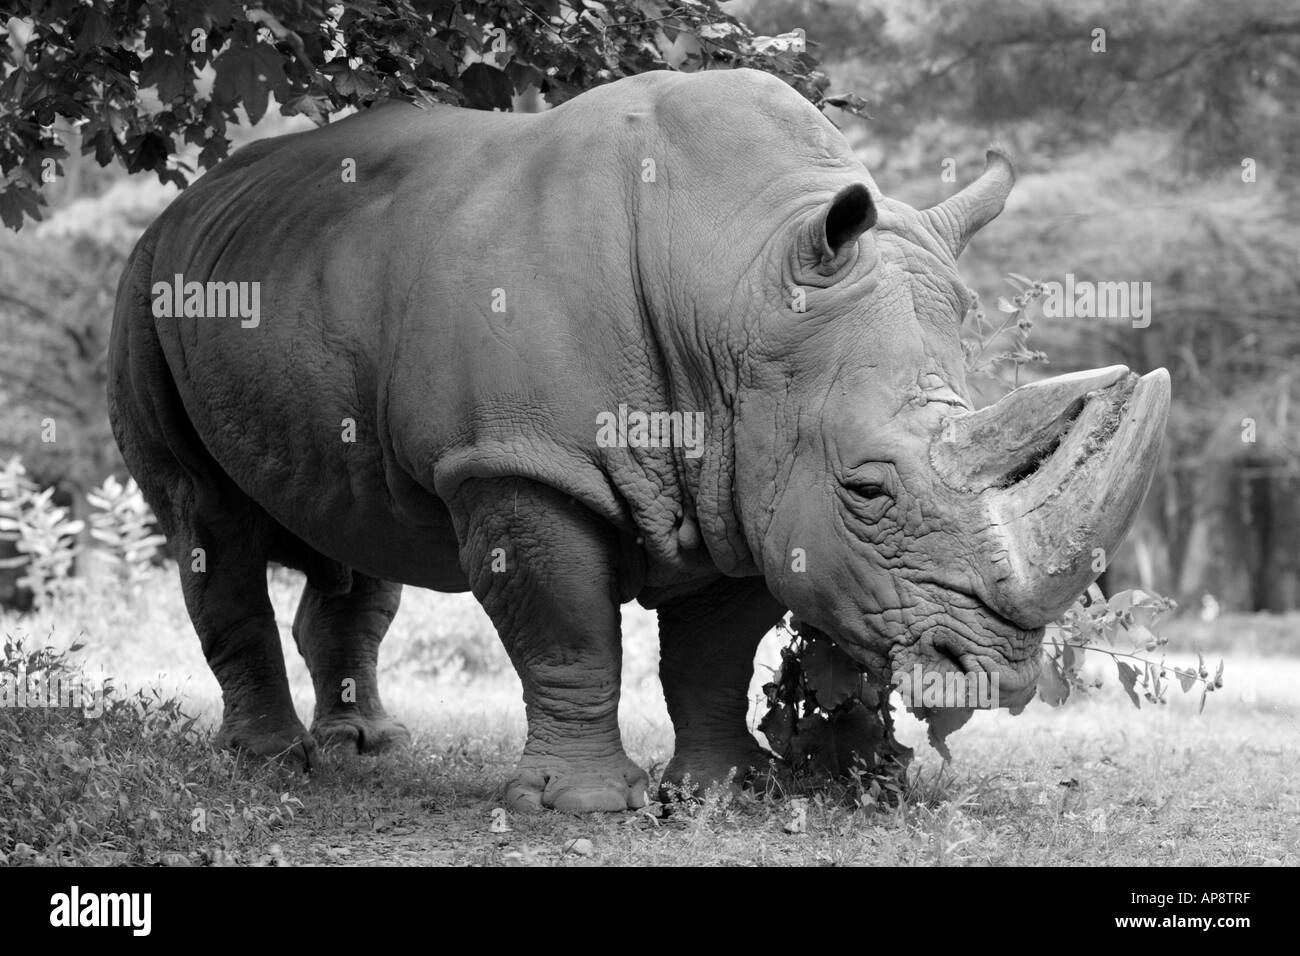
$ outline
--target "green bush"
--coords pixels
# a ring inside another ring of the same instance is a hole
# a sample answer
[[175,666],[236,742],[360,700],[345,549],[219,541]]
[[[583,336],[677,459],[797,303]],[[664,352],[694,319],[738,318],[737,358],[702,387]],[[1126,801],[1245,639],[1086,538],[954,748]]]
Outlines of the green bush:
[[[301,802],[278,789],[274,767],[237,767],[235,755],[215,751],[176,699],[163,697],[157,690],[119,697],[110,681],[90,680],[68,655],[81,649],[25,651],[21,638],[5,640],[0,670],[0,834],[0,864],[213,864],[231,856],[234,847],[259,849],[293,818]],[[82,692],[80,706],[56,706],[47,689],[73,686]]]
[[59,594],[72,567],[78,550],[77,537],[85,523],[68,517],[68,509],[53,504],[54,487],[39,492],[28,479],[20,460],[14,457],[0,471],[0,540],[12,542],[18,556],[0,560],[0,568],[19,568],[23,572],[16,583],[30,591],[37,607]]
[[[69,516],[70,509],[53,504],[54,487],[42,490],[31,480],[17,455],[0,466],[0,542],[9,542],[13,556],[0,558],[0,570],[18,570],[17,586],[31,593],[34,606],[41,606],[67,591],[69,573],[88,543],[81,538],[87,522]],[[90,537],[96,550],[111,559],[123,582],[135,588],[142,582],[166,538],[154,532],[155,518],[133,478],[124,484],[112,476],[88,494]]]
[[112,559],[124,583],[134,587],[140,584],[148,574],[152,561],[166,541],[164,536],[154,532],[155,518],[132,477],[124,484],[110,475],[102,484],[87,495],[88,502],[95,510],[90,516],[91,535]]

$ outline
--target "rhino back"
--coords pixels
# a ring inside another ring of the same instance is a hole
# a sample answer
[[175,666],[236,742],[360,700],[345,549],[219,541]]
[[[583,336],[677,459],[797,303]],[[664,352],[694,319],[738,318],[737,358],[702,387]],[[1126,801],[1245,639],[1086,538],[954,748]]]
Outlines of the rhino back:
[[[401,566],[430,560],[429,534],[450,535],[450,520],[439,496],[473,475],[517,473],[560,486],[624,523],[627,513],[592,455],[593,413],[641,389],[648,405],[657,386],[647,377],[628,382],[619,367],[638,362],[638,308],[631,282],[625,182],[637,172],[621,128],[592,120],[598,104],[533,117],[450,109],[382,106],[320,130],[264,141],[240,151],[180,197],[145,235],[150,282],[258,282],[261,320],[250,329],[233,317],[136,317],[153,323],[188,418],[217,464],[279,522],[326,555],[398,580]],[[346,161],[355,162],[356,182],[341,175]],[[355,423],[355,442],[344,441],[348,421]]]
[[[412,564],[456,563],[444,544],[431,553],[429,539],[452,539],[446,503],[466,478],[521,474],[565,491],[626,531],[642,534],[653,559],[698,568],[707,555],[681,555],[672,530],[684,508],[685,487],[711,460],[687,462],[675,451],[597,448],[597,413],[620,407],[722,411],[712,375],[726,366],[727,348],[708,354],[746,281],[730,263],[753,269],[770,233],[807,203],[808,166],[843,165],[828,122],[783,83],[749,70],[702,75],[647,74],[589,92],[549,113],[522,116],[391,104],[315,131],[264,141],[240,151],[180,197],[146,234],[149,280],[259,282],[261,314],[258,326],[244,329],[236,318],[139,318],[153,323],[187,416],[219,466],[280,523],[324,554],[382,577],[431,584],[402,570]],[[659,163],[656,187],[642,180],[647,157]],[[343,441],[347,421],[355,422],[355,442]],[[354,162],[355,183],[342,174]]]

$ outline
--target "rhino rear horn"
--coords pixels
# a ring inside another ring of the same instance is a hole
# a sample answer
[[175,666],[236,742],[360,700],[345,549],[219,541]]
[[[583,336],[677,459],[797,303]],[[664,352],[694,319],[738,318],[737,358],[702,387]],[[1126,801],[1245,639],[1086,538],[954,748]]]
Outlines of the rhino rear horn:
[[992,147],[987,151],[984,171],[978,179],[956,194],[923,212],[931,229],[948,247],[954,258],[958,257],[971,237],[1001,212],[1016,178],[1014,167],[1007,153],[999,147]]
[[867,187],[861,183],[854,183],[842,188],[801,228],[795,252],[797,270],[800,274],[827,277],[835,276],[855,261],[859,238],[876,224],[878,215],[876,206]]

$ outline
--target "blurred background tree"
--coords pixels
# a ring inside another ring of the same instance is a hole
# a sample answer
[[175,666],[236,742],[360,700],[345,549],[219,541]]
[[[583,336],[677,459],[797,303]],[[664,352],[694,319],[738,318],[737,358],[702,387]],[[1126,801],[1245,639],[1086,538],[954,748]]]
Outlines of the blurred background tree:
[[[1004,215],[967,250],[963,271],[988,304],[1009,290],[1001,278],[1009,269],[1040,279],[1151,282],[1151,325],[1101,319],[1040,319],[1033,339],[1053,360],[1048,373],[1121,362],[1141,371],[1163,364],[1173,376],[1174,410],[1155,482],[1141,519],[1103,584],[1148,587],[1178,598],[1185,609],[1283,610],[1300,608],[1300,187],[1294,171],[1300,145],[1300,11],[1291,0],[1176,0],[1143,6],[1119,0],[740,0],[729,3],[659,0],[352,3],[174,4],[67,2],[15,5],[0,46],[0,161],[9,218],[30,216],[48,199],[48,221],[0,235],[0,403],[0,456],[23,450],[34,477],[84,491],[120,466],[106,431],[101,363],[116,276],[135,238],[186,179],[245,140],[294,130],[387,95],[440,99],[483,108],[547,108],[592,85],[659,66],[690,69],[754,65],[778,72],[815,103],[855,106],[850,91],[866,97],[869,120],[830,105],[828,110],[887,194],[920,206],[936,202],[979,173],[985,144],[1000,139],[1016,154],[1021,178]],[[192,29],[212,30],[207,54],[191,58],[177,42]],[[60,421],[57,443],[40,442],[42,420]],[[45,89],[15,88],[37,76],[52,78]],[[62,31],[33,32],[35,20],[61,23]],[[44,159],[59,167],[53,182],[43,182]],[[504,48],[493,50],[494,27],[504,31]],[[128,178],[123,166],[153,174]],[[150,15],[166,29],[149,34]]]

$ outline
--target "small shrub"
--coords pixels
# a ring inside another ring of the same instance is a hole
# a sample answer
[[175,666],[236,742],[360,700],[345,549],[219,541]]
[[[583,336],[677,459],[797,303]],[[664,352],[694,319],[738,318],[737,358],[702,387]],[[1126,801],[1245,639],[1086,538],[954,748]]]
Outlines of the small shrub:
[[54,487],[39,492],[28,479],[20,462],[15,457],[0,472],[0,539],[12,542],[18,556],[0,560],[0,568],[20,568],[23,572],[16,583],[32,592],[34,605],[40,606],[60,595],[78,551],[77,537],[84,527],[84,522],[70,518],[67,509],[53,504]]
[[122,581],[134,589],[148,577],[154,557],[166,540],[163,535],[154,532],[155,518],[133,477],[124,484],[110,475],[102,484],[87,495],[87,500],[94,510],[89,517],[91,537],[101,544],[101,549],[111,557]]
[[792,637],[781,653],[782,661],[772,680],[763,687],[769,708],[759,725],[778,759],[797,775],[852,781],[856,798],[889,804],[898,800],[913,751],[895,741],[888,686],[878,684],[826,636],[796,623],[784,628]]
[[1170,680],[1176,680],[1184,694],[1201,687],[1200,707],[1203,711],[1208,695],[1223,686],[1224,663],[1220,661],[1212,678],[1201,654],[1196,667],[1174,667],[1142,657],[1139,652],[1152,652],[1168,644],[1168,638],[1158,635],[1154,629],[1159,618],[1174,608],[1173,600],[1137,589],[1118,592],[1107,599],[1094,584],[1046,634],[1042,669],[1038,687],[1040,697],[1054,707],[1065,703],[1073,691],[1085,692],[1103,685],[1099,678],[1088,682],[1080,672],[1087,650],[1114,658],[1121,687],[1135,706],[1140,708],[1141,698],[1158,705],[1166,704]]
[[271,766],[237,765],[235,755],[215,751],[179,701],[152,689],[121,697],[109,681],[102,682],[94,708],[54,706],[10,699],[17,680],[30,686],[85,677],[71,655],[81,648],[25,650],[22,638],[7,639],[0,660],[0,687],[7,705],[0,707],[0,865],[204,864],[257,861],[279,831],[292,821],[302,802],[279,788],[280,772]]

